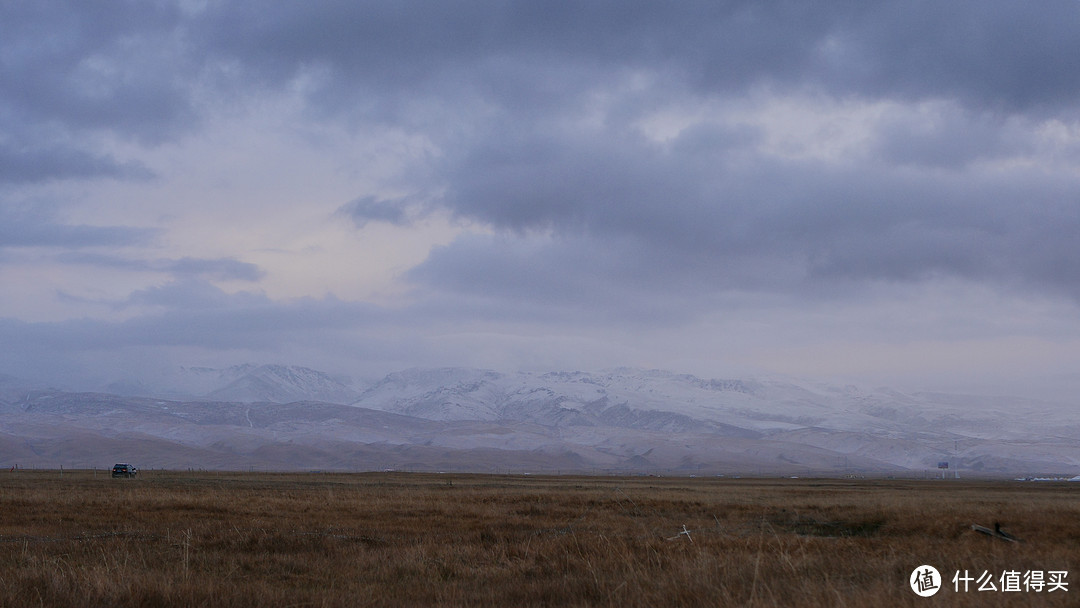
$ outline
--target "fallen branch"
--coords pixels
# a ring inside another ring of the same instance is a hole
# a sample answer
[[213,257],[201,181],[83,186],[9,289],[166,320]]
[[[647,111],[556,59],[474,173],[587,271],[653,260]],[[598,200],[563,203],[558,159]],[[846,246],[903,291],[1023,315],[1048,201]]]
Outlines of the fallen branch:
[[972,524],[971,529],[987,536],[1007,542],[1020,542],[1019,539],[1001,529],[999,522],[995,522],[993,530],[989,528],[976,524]]
[[687,528],[685,524],[682,527],[682,531],[676,535],[672,537],[668,537],[667,541],[668,540],[677,540],[680,536],[685,535],[688,540],[693,543],[692,537],[690,536],[690,532]]

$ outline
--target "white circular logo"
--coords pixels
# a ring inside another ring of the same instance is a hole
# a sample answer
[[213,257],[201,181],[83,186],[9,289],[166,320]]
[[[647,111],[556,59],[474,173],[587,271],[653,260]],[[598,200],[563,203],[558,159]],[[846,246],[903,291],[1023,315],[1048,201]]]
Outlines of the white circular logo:
[[909,579],[909,583],[912,590],[918,595],[922,597],[929,597],[934,595],[940,590],[942,581],[939,573],[937,569],[928,565],[923,565],[916,568],[912,573]]

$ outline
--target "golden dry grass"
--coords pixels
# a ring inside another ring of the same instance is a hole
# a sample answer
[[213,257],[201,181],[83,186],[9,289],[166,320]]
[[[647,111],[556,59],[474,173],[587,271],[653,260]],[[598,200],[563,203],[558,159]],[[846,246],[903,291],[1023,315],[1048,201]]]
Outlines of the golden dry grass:
[[[99,472],[16,471],[0,478],[0,606],[388,606],[392,605],[617,606],[707,605],[712,606],[1064,606],[1080,604],[1080,575],[1080,484],[994,482],[785,480],[491,476],[404,474],[255,474],[146,472],[137,480],[111,479]],[[957,570],[1000,574],[1007,570],[1067,570],[1072,578],[1069,592],[952,592],[951,575]],[[912,569],[924,563],[935,565],[946,578],[945,589],[931,599],[917,597],[906,585]],[[997,520],[1025,542],[1013,544],[990,539],[969,530],[972,523],[990,525]]]

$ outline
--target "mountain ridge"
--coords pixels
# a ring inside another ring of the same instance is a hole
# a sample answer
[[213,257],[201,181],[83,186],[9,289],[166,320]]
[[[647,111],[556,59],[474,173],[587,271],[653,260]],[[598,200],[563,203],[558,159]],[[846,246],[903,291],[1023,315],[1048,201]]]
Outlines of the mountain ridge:
[[[193,399],[61,391],[23,386],[10,377],[0,378],[0,462],[20,458],[46,465],[59,459],[97,459],[140,460],[144,466],[322,468],[370,470],[377,467],[452,468],[485,471],[519,464],[539,470],[549,461],[554,469],[735,474],[739,472],[897,473],[933,469],[943,460],[968,473],[1066,473],[1080,467],[1080,427],[1044,402],[935,393],[912,393],[773,378],[702,379],[689,374],[620,368],[599,372],[501,372],[464,368],[414,368],[390,374],[360,390],[315,369],[284,366],[247,365],[230,368],[184,368],[197,381],[185,389],[209,391]],[[138,452],[123,458],[119,445],[129,445]]]

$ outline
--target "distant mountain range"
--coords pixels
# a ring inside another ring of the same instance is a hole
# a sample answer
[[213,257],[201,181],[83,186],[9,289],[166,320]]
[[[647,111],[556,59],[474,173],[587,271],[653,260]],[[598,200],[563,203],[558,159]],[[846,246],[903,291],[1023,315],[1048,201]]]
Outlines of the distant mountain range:
[[250,403],[258,402],[285,403],[300,401],[323,401],[331,403],[348,403],[356,399],[359,393],[352,387],[349,378],[336,378],[323,372],[299,366],[245,364],[221,369],[205,367],[181,367],[148,383],[146,379],[117,381],[105,387],[106,393],[135,396],[152,396],[177,399],[190,399]]
[[149,386],[141,382],[113,383],[105,392],[79,393],[50,390],[0,375],[0,466],[109,466],[114,461],[130,461],[146,468],[285,469],[585,472],[708,474],[938,474],[938,463],[949,461],[950,474],[1075,474],[1080,467],[1080,427],[1061,406],[1020,398],[998,398],[861,389],[780,378],[708,379],[654,370],[619,369],[602,372],[503,373],[464,368],[414,369],[394,373],[366,387],[308,368],[275,365],[246,365],[223,369],[182,368]]

